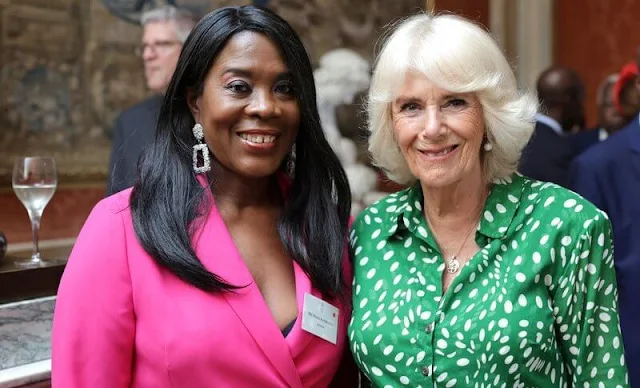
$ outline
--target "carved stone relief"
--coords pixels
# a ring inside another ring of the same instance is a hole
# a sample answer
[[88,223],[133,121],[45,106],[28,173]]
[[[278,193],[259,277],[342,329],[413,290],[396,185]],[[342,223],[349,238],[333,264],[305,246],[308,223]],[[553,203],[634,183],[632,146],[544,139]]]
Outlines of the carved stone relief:
[[[13,157],[26,154],[51,155],[57,159],[61,184],[105,182],[110,149],[110,136],[113,120],[117,113],[147,97],[140,59],[132,53],[140,38],[140,28],[110,14],[100,0],[0,0],[0,131],[0,187],[9,187]],[[373,50],[383,26],[424,6],[424,0],[407,0],[400,2],[380,0],[269,0],[267,5],[288,20],[302,37],[315,64],[325,52],[342,47],[352,49],[370,61],[373,57]],[[210,0],[211,10],[222,6],[251,4],[252,0]]]
[[324,53],[337,48],[348,48],[354,50],[368,60],[372,59],[375,46],[381,33],[386,25],[400,18],[414,13],[424,8],[424,0],[389,1],[381,0],[270,0],[267,6],[277,12],[293,25],[308,46],[312,58],[316,60]]
[[[133,34],[108,13],[95,13],[101,6],[96,0],[23,0],[0,4],[0,87],[3,92],[0,96],[0,147],[3,156],[0,160],[0,186],[9,186],[14,157],[21,155],[49,155],[56,158],[61,184],[84,182],[102,182],[106,177],[110,143],[107,135],[116,112],[144,98],[145,92],[139,61],[132,53],[139,39],[139,28],[132,27]],[[112,36],[97,30],[96,26],[104,32],[118,30],[125,38],[119,45],[105,43],[103,39]]]

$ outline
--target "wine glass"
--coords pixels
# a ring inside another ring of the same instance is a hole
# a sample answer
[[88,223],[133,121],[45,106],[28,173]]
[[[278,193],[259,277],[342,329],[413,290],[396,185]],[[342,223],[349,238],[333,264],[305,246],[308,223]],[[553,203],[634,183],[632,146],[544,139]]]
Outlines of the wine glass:
[[12,184],[14,192],[26,208],[30,218],[32,229],[33,247],[31,259],[23,262],[16,262],[17,265],[25,267],[36,267],[44,265],[40,255],[38,243],[38,239],[41,217],[44,209],[55,192],[57,184],[57,178],[56,167],[54,159],[49,157],[22,157],[16,159],[14,166]]

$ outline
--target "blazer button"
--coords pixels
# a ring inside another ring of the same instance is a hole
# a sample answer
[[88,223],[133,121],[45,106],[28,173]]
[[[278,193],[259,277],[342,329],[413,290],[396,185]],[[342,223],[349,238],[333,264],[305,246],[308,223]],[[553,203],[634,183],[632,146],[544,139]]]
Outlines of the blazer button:
[[433,325],[432,323],[425,326],[425,331],[428,335],[429,334],[433,331]]
[[430,367],[428,366],[423,366],[421,369],[422,374],[425,376],[429,376],[430,374]]

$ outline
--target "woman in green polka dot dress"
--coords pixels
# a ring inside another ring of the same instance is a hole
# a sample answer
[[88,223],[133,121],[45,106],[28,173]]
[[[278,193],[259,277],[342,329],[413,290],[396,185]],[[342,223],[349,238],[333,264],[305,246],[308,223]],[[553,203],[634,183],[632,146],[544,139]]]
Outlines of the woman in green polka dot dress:
[[363,374],[377,387],[629,387],[620,332],[610,224],[606,215],[578,195],[553,184],[534,181],[514,173],[521,151],[532,133],[536,102],[530,94],[518,92],[514,75],[499,48],[485,31],[460,17],[419,15],[401,22],[386,41],[375,67],[369,97],[370,150],[375,163],[393,180],[409,188],[386,197],[362,212],[354,224],[350,238],[354,254],[354,310],[348,333],[352,352]]

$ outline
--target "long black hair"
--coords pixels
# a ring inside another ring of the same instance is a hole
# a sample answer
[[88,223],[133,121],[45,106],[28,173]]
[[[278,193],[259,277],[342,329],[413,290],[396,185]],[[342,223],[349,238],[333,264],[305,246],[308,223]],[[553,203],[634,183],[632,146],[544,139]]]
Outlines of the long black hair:
[[139,165],[139,176],[132,193],[130,202],[136,234],[145,251],[160,264],[185,281],[205,291],[229,291],[245,285],[230,284],[206,269],[199,260],[191,244],[191,238],[199,217],[207,214],[212,203],[207,203],[204,189],[198,182],[192,166],[192,148],[196,141],[191,131],[195,123],[187,103],[187,90],[199,96],[202,92],[205,78],[218,55],[231,37],[242,31],[251,31],[265,35],[279,48],[284,61],[292,75],[301,115],[301,122],[296,140],[295,173],[278,225],[280,238],[287,252],[309,275],[314,286],[328,296],[341,296],[346,285],[342,273],[342,257],[345,250],[351,198],[347,177],[337,157],[326,140],[318,116],[312,66],[300,38],[287,22],[270,10],[252,6],[221,8],[205,16],[195,27],[184,44],[173,76],[166,92],[160,112],[155,142],[145,153]]

